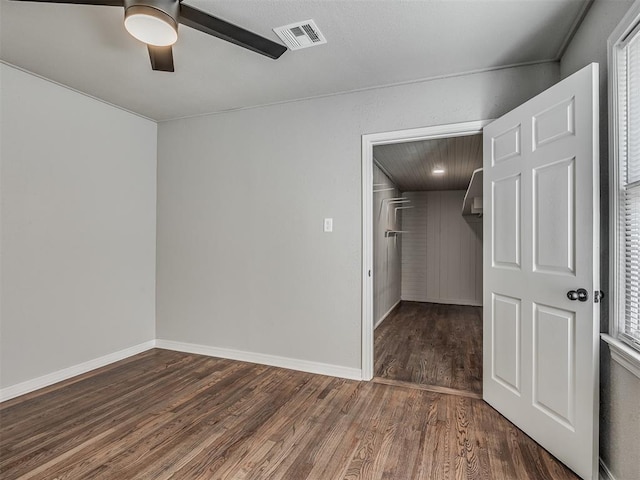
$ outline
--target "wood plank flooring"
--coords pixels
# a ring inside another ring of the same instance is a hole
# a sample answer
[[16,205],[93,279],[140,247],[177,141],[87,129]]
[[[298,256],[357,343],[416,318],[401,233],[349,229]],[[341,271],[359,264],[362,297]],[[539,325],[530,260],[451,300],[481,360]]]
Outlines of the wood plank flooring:
[[375,361],[375,376],[384,379],[440,387],[474,393],[478,396],[482,391],[482,311],[481,307],[412,302],[402,302],[375,331],[374,349]]
[[373,383],[353,381],[228,360],[155,349],[43,390],[0,404],[0,479],[150,479],[157,480],[230,479],[345,480],[382,479],[403,480],[432,479],[477,479],[560,480],[577,478],[544,450],[481,400]]

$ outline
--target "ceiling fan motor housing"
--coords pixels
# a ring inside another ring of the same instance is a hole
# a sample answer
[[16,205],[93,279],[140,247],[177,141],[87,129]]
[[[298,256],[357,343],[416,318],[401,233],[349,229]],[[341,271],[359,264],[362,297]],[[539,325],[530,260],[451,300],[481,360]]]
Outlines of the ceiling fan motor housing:
[[133,33],[131,29],[127,26],[127,22],[136,16],[141,16],[150,17],[159,20],[172,27],[177,34],[179,13],[180,11],[180,4],[179,0],[124,0],[125,16],[125,25],[131,34],[143,41],[145,41]]

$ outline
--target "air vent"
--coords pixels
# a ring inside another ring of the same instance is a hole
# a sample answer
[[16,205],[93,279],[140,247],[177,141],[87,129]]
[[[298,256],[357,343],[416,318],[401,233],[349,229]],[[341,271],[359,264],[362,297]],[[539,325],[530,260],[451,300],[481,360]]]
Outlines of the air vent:
[[306,20],[308,21],[299,22],[280,27],[274,28],[274,31],[291,50],[296,50],[323,44],[328,43],[313,20]]

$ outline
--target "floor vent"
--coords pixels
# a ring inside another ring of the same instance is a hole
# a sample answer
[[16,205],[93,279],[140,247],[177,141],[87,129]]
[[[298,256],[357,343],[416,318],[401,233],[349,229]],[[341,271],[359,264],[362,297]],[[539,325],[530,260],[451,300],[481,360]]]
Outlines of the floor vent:
[[313,20],[308,20],[274,28],[273,30],[287,46],[291,51],[323,44],[328,43]]

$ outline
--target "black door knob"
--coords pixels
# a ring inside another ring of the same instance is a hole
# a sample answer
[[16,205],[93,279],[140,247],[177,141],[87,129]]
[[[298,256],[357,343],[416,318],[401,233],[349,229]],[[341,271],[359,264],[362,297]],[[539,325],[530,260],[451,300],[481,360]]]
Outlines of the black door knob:
[[587,290],[583,288],[578,288],[580,289],[568,291],[567,294],[567,298],[570,300],[575,301],[577,300],[582,302],[586,302],[588,299],[588,294]]

